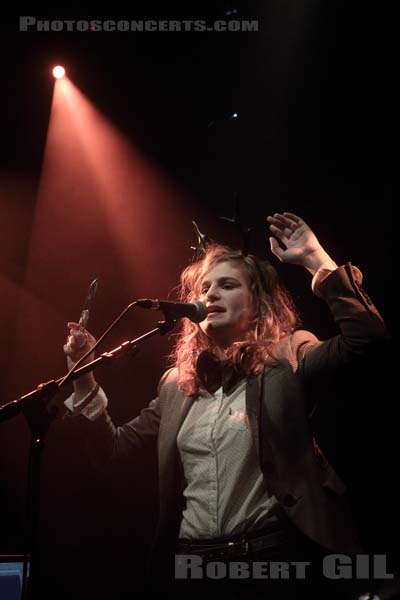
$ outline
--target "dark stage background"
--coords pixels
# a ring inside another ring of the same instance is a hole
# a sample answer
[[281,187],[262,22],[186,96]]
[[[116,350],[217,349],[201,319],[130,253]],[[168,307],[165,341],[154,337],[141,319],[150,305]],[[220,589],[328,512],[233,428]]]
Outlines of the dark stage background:
[[[338,264],[350,260],[364,272],[364,286],[393,328],[391,244],[392,222],[389,166],[393,112],[388,102],[391,67],[383,28],[385,15],[367,15],[346,3],[308,3],[268,1],[261,2],[232,2],[182,9],[169,3],[161,9],[135,7],[120,14],[55,13],[46,18],[207,19],[228,18],[227,11],[236,10],[235,18],[259,20],[259,32],[56,33],[18,32],[18,16],[2,26],[1,163],[0,179],[2,248],[0,259],[1,357],[1,402],[9,401],[65,370],[63,351],[67,321],[78,318],[88,284],[95,274],[101,279],[90,328],[97,337],[134,297],[168,297],[178,280],[179,271],[191,257],[190,245],[196,240],[190,224],[193,217],[212,238],[238,245],[237,232],[217,217],[233,215],[235,194],[240,200],[245,225],[253,227],[252,250],[278,264],[269,251],[265,220],[269,213],[288,210],[303,216]],[[58,419],[48,432],[43,463],[40,536],[43,576],[54,598],[119,598],[143,586],[145,561],[156,522],[157,488],[154,457],[143,457],[105,479],[92,470],[79,436]],[[123,257],[107,221],[90,210],[91,198],[70,187],[68,202],[55,197],[50,219],[42,223],[37,201],[54,81],[48,71],[56,63],[64,64],[73,83],[167,183],[169,200],[140,205],[140,194],[131,208],[129,194],[121,200],[127,211]],[[355,513],[368,551],[395,554],[398,549],[395,492],[397,453],[393,366],[387,348],[363,367],[337,379],[337,405],[321,405],[313,424],[320,443],[348,484]],[[29,430],[22,416],[0,424],[0,555],[23,552],[24,506]],[[110,412],[118,425],[136,415],[155,394],[173,339],[152,339],[136,359],[125,359],[97,376],[111,398]],[[276,265],[301,310],[305,327],[324,339],[337,332],[326,308],[310,291],[310,275],[296,266]],[[150,328],[157,318],[137,311],[122,323],[102,349],[109,348]],[[79,202],[91,219],[92,228],[80,216]],[[69,201],[76,217],[70,218]]]

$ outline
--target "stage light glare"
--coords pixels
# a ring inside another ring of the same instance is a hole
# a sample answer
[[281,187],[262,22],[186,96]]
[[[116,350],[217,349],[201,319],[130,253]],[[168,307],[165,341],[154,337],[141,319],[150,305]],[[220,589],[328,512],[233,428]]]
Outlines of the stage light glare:
[[65,74],[65,70],[64,67],[60,66],[56,66],[53,70],[53,76],[57,79],[63,78]]

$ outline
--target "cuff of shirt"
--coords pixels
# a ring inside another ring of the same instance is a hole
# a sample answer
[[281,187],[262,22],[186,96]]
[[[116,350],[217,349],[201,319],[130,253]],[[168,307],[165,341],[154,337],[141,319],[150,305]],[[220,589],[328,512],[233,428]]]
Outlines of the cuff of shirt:
[[67,407],[68,411],[67,416],[74,416],[83,415],[90,420],[94,420],[100,416],[105,410],[108,404],[108,400],[106,395],[97,382],[95,387],[87,394],[81,398],[78,398],[75,392],[64,401],[64,405]]
[[315,288],[317,284],[328,276],[332,272],[336,270],[338,266],[331,258],[322,264],[313,276],[311,284],[312,291],[315,293]]

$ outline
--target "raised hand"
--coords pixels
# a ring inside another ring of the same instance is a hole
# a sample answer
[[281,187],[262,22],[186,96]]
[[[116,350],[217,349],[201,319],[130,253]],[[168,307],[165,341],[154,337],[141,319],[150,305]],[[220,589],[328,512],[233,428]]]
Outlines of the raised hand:
[[[281,262],[300,265],[306,268],[313,273],[318,270],[319,267],[328,262],[335,266],[335,264],[320,244],[316,236],[307,224],[298,216],[292,213],[285,212],[282,214],[276,213],[272,216],[268,216],[267,219],[271,233],[276,237],[269,237],[272,252]],[[285,248],[282,248],[278,241],[279,240]]]
[[[69,329],[69,335],[63,349],[67,359],[68,369],[71,369],[74,364],[91,348],[93,347],[96,341],[94,337],[83,327],[77,323],[73,322],[69,322],[67,325]],[[95,382],[93,373],[89,373],[74,381],[74,388],[84,393],[88,390],[92,388]],[[94,354],[91,354],[83,364],[89,362],[94,359]]]

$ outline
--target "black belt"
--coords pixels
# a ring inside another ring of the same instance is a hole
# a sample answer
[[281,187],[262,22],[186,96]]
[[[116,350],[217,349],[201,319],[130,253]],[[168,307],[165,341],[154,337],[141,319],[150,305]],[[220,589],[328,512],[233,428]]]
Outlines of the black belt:
[[266,533],[257,537],[251,538],[245,536],[235,541],[228,541],[224,543],[213,542],[204,542],[200,543],[180,540],[177,549],[177,554],[190,554],[202,556],[205,560],[224,559],[229,559],[247,556],[262,550],[278,548],[288,544],[289,541],[287,533],[283,530],[280,530],[272,532]]

